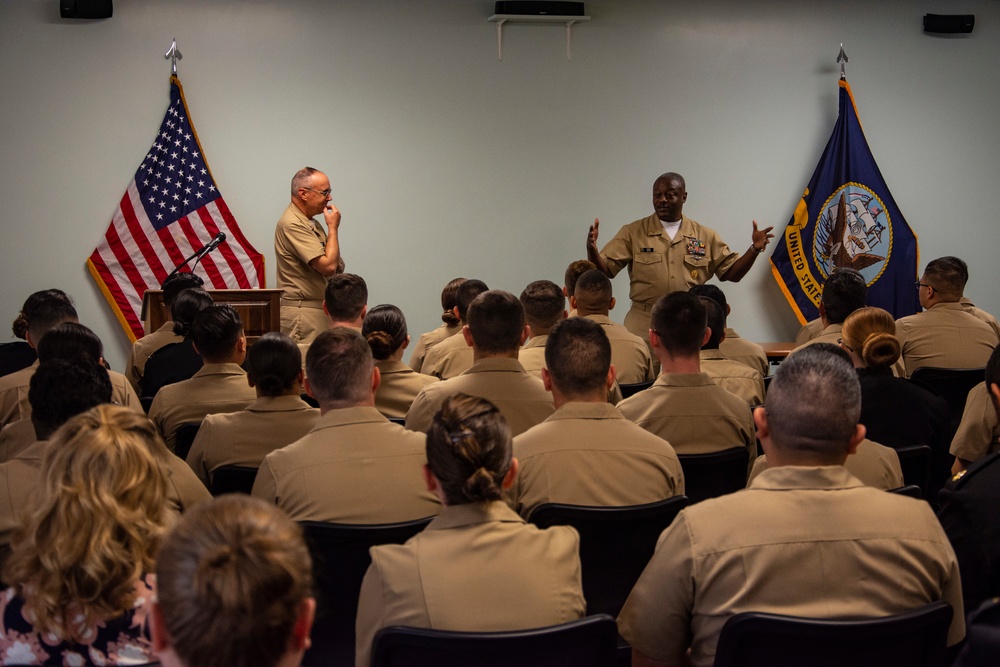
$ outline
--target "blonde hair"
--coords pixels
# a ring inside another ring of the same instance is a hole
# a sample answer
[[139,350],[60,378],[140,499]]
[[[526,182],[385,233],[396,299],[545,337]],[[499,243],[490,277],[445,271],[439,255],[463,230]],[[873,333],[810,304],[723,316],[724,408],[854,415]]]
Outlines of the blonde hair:
[[167,633],[178,656],[189,667],[269,667],[275,665],[287,649],[304,600],[311,596],[312,580],[311,559],[300,527],[273,505],[241,494],[230,494],[200,504],[185,514],[164,540],[157,563],[158,597]]
[[144,573],[152,572],[165,517],[167,482],[162,464],[167,449],[147,418],[126,408],[105,404],[73,417],[53,435],[43,461],[40,493],[13,536],[13,550],[4,570],[4,578],[24,599],[24,611],[38,632],[65,640],[80,640],[88,627],[128,612],[135,602],[135,585]]
[[864,307],[853,312],[844,320],[841,335],[843,344],[860,356],[869,368],[888,368],[899,359],[901,352],[901,345],[895,334],[895,321],[890,313],[880,308],[872,307]]

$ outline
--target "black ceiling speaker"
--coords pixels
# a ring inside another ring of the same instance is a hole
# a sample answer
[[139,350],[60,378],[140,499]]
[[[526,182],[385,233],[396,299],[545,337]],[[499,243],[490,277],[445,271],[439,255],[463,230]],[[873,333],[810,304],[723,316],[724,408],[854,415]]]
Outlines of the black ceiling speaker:
[[975,15],[948,15],[926,14],[924,17],[924,31],[929,33],[953,34],[958,33],[971,33],[974,27],[975,19]]
[[79,19],[101,19],[113,17],[113,0],[60,0],[60,14],[61,18]]

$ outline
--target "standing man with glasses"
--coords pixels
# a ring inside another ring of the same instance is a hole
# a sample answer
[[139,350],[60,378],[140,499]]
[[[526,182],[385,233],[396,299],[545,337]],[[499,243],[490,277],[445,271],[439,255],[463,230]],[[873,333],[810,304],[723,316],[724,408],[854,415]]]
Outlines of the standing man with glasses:
[[[322,306],[327,278],[344,271],[345,265],[341,255],[338,232],[342,214],[331,202],[331,189],[328,177],[314,168],[306,167],[297,172],[291,181],[291,202],[277,223],[275,234],[275,251],[278,288],[282,289],[280,314],[281,318],[281,331],[299,343],[308,345],[318,334],[329,328]],[[324,217],[327,230],[314,217],[321,213]]]

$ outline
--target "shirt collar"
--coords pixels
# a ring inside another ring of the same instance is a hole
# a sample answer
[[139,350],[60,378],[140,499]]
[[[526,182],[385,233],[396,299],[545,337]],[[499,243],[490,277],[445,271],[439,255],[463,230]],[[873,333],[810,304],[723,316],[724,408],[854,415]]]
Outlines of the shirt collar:
[[525,373],[524,368],[516,358],[500,357],[489,357],[475,362],[472,367],[465,371],[462,375],[485,372],[514,372]]
[[715,384],[713,380],[705,373],[676,373],[662,372],[654,383],[654,386],[689,387],[710,386]]
[[252,412],[283,412],[309,410],[314,409],[297,395],[284,395],[280,396],[263,396],[259,397],[245,409]]
[[803,489],[828,490],[863,487],[863,483],[848,472],[846,468],[840,465],[832,466],[783,466],[768,468],[759,474],[752,482],[749,488],[769,490],[794,490]]
[[492,522],[511,523],[527,523],[524,519],[515,513],[503,501],[488,501],[490,502],[471,503],[449,506],[443,506],[439,515],[432,520],[425,530],[444,530]]
[[605,401],[600,403],[584,402],[569,402],[556,409],[554,413],[543,421],[553,421],[571,419],[625,419],[616,407]]
[[239,364],[231,363],[224,363],[212,364],[206,363],[197,371],[193,377],[202,377],[208,375],[240,375],[244,376],[247,374]]
[[334,409],[321,416],[312,430],[314,431],[326,428],[355,424],[370,423],[389,423],[387,418],[382,415],[377,409],[371,406],[355,406],[351,407]]

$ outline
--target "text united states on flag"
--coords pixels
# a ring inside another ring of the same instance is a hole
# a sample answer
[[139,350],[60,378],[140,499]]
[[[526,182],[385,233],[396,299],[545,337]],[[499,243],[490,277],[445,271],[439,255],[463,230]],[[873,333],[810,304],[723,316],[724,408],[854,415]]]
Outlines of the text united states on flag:
[[165,278],[175,267],[222,231],[227,239],[217,249],[203,258],[195,272],[204,279],[206,288],[225,289],[261,288],[265,286],[263,257],[245,238],[219,192],[210,172],[188,111],[179,79],[170,77],[170,105],[157,136],[121,200],[103,239],[87,261],[88,268],[132,341],[144,334],[140,313],[143,296],[147,289],[158,289]]

